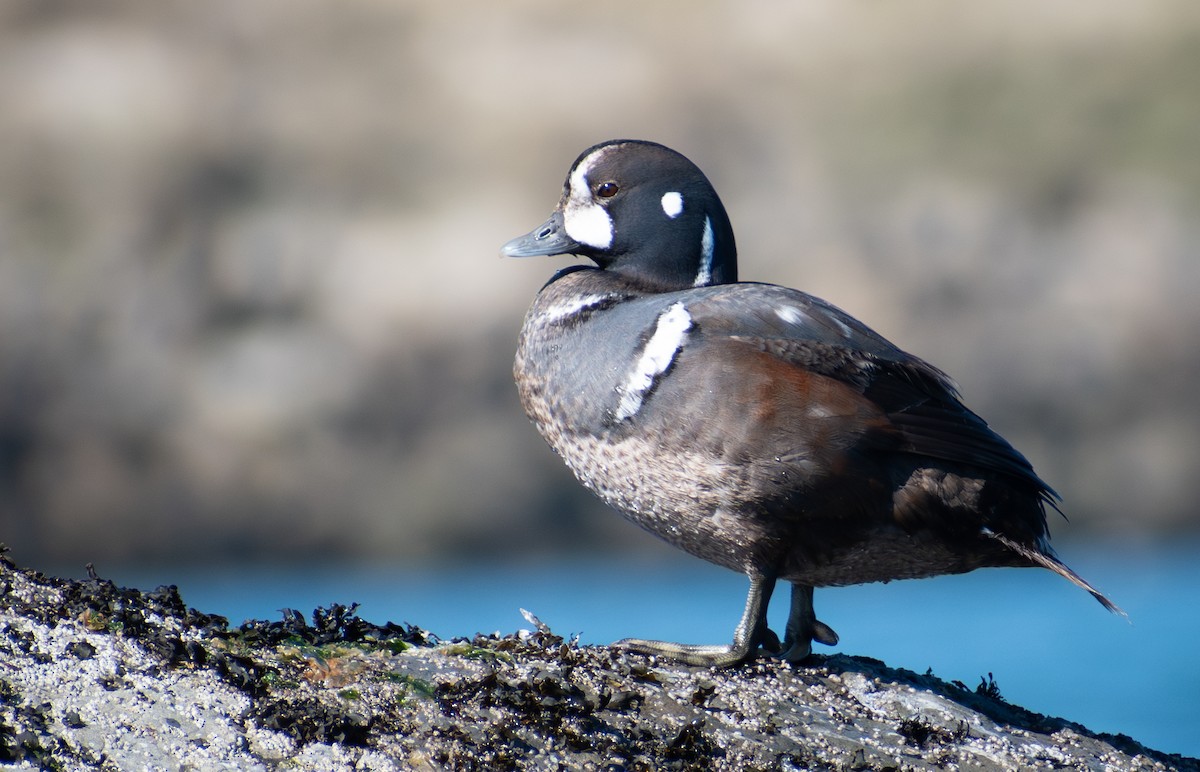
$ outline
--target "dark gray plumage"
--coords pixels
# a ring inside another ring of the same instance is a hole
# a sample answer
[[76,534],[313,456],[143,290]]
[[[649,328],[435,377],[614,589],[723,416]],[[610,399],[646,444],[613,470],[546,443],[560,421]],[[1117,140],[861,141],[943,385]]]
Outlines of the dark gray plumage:
[[578,254],[597,264],[563,269],[538,293],[521,330],[514,371],[523,407],[544,437],[585,486],[633,521],[689,553],[748,575],[752,583],[745,613],[729,646],[697,646],[631,639],[619,643],[629,649],[715,666],[736,663],[773,640],[766,624],[766,605],[777,579],[793,583],[792,607],[781,654],[791,661],[809,655],[812,639],[832,645],[838,637],[812,613],[812,588],[963,572],[986,566],[1042,566],[1081,586],[1112,611],[1117,607],[1060,562],[1049,547],[1045,510],[1058,499],[1025,458],[962,403],[945,373],[899,349],[843,311],[802,292],[772,285],[737,282],[736,249],[725,209],[703,173],[683,156],[655,143],[625,140],[602,143],[586,150],[571,167],[559,205],[547,224],[503,247],[507,255]]

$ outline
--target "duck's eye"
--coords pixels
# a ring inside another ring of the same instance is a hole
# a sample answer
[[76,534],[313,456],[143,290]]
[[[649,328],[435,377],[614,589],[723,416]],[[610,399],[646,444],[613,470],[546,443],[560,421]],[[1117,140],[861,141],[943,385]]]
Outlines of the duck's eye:
[[616,195],[619,190],[619,186],[615,182],[607,181],[598,185],[596,189],[596,195],[602,198],[610,198]]

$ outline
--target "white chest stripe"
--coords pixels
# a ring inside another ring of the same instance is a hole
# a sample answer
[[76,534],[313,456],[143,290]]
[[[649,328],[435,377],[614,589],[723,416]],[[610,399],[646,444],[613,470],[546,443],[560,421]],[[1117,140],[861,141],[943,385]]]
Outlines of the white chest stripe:
[[693,284],[697,287],[706,285],[711,282],[714,252],[714,237],[710,218],[706,217],[701,245],[701,264]]
[[641,355],[625,381],[619,388],[620,400],[614,417],[619,421],[633,417],[640,409],[644,400],[659,377],[669,369],[685,342],[693,321],[682,302],[676,302],[658,317],[655,330],[643,349]]

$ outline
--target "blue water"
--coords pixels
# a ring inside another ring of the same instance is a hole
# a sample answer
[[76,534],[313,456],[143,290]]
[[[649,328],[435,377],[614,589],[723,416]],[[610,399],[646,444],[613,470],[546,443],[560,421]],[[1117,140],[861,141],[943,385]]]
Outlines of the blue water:
[[[1102,547],[1062,549],[1064,559],[1127,610],[1129,620],[1108,613],[1087,595],[1046,571],[989,569],[962,576],[817,590],[817,615],[840,634],[839,652],[877,657],[892,665],[974,685],[991,672],[1005,699],[1035,711],[1079,722],[1094,730],[1126,734],[1161,751],[1200,756],[1200,608],[1200,543],[1186,542],[1163,548]],[[444,638],[529,627],[517,609],[527,608],[561,635],[579,634],[583,643],[605,643],[628,636],[706,643],[728,641],[744,604],[745,578],[682,555],[666,562],[578,560],[517,565],[461,565],[413,568],[396,565],[239,566],[201,571],[178,567],[104,572],[119,584],[149,589],[161,584],[178,584],[185,601],[200,610],[225,615],[235,624],[247,618],[278,619],[280,608],[308,611],[333,602],[360,602],[359,615],[374,622],[411,622]],[[785,584],[772,604],[771,626],[781,632],[788,608]]]

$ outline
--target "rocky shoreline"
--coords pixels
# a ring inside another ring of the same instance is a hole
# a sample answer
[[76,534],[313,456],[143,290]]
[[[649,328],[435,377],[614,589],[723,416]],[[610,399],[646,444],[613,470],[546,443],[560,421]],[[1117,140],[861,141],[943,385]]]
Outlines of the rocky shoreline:
[[336,606],[230,628],[226,619],[187,608],[174,586],[147,592],[121,588],[96,576],[81,581],[57,579],[19,568],[0,551],[0,762],[26,769],[534,769],[780,769],[977,769],[1200,770],[1200,761],[1150,750],[1127,736],[1095,733],[1066,720],[1035,714],[1005,702],[993,681],[973,688],[850,656],[816,657],[798,668],[764,658],[725,672],[692,668],[563,640],[530,615],[532,631],[443,641],[413,626],[375,625],[356,617],[353,606]]

